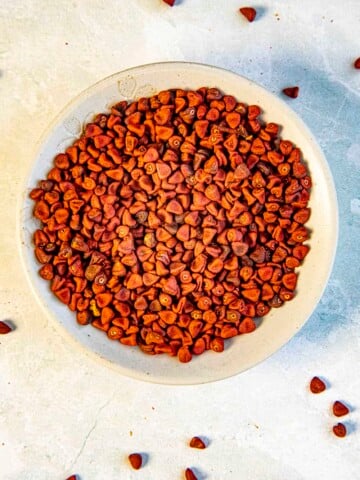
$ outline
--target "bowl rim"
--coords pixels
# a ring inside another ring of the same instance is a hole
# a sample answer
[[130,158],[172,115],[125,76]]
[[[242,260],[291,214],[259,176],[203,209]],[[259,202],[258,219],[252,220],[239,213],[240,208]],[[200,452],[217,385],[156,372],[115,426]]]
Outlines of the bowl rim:
[[[89,358],[93,358],[97,362],[101,361],[105,365],[127,377],[149,383],[176,386],[197,385],[221,381],[236,376],[265,361],[281,349],[302,329],[316,309],[324,293],[333,269],[337,251],[339,234],[339,210],[337,193],[333,176],[325,155],[310,129],[304,121],[282,98],[256,82],[234,71],[217,66],[198,62],[180,61],[166,61],[162,62],[154,62],[130,67],[107,76],[90,85],[71,98],[58,112],[48,124],[34,143],[29,155],[31,159],[28,166],[25,170],[23,179],[20,185],[20,193],[18,199],[16,211],[16,236],[20,253],[21,263],[31,290],[46,317],[54,319],[54,326],[61,336],[75,345]],[[214,378],[188,381],[177,379],[173,382],[166,377],[156,376],[147,376],[145,372],[139,372],[135,370],[131,370],[116,362],[112,361],[92,349],[85,346],[56,319],[57,315],[48,308],[32,281],[27,256],[27,249],[23,237],[22,213],[29,188],[28,182],[31,173],[45,143],[53,130],[66,116],[70,114],[76,105],[87,97],[96,93],[97,88],[126,74],[130,74],[140,70],[163,67],[168,68],[175,68],[207,69],[232,75],[245,81],[251,86],[264,93],[276,99],[304,132],[316,152],[316,156],[322,160],[322,168],[326,174],[327,184],[332,197],[332,211],[333,233],[331,255],[327,264],[326,276],[311,310],[298,329],[287,336],[285,340],[269,353],[247,366],[234,372]]]

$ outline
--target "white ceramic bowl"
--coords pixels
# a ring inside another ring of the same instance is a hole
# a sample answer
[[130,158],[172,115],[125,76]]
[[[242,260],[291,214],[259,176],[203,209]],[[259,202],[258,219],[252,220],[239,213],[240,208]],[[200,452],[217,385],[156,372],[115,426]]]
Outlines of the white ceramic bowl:
[[[140,66],[113,75],[100,81],[83,92],[66,107],[50,126],[40,142],[23,194],[21,213],[19,219],[21,252],[31,287],[45,311],[75,339],[74,345],[81,345],[123,374],[142,380],[167,384],[198,384],[226,378],[239,373],[267,358],[287,342],[304,324],[315,308],[323,292],[332,268],[338,235],[338,213],[335,189],[329,168],[323,154],[309,130],[302,121],[284,102],[253,82],[234,73],[211,66],[179,62],[172,62]],[[73,313],[52,294],[47,284],[38,274],[39,265],[34,258],[32,234],[39,224],[32,216],[33,203],[28,197],[28,193],[47,173],[51,167],[54,156],[68,147],[81,132],[84,123],[90,121],[95,113],[107,111],[112,104],[122,99],[131,100],[170,88],[188,88],[195,89],[202,86],[216,87],[248,104],[259,104],[264,111],[263,119],[283,125],[282,138],[291,140],[300,148],[309,167],[313,182],[310,205],[313,212],[308,225],[312,231],[310,242],[311,249],[300,271],[296,298],[278,309],[274,309],[263,320],[260,327],[252,334],[239,336],[231,340],[222,354],[207,352],[187,364],[182,364],[166,355],[147,356],[137,348],[124,347],[118,342],[110,342],[104,333],[90,326],[82,327],[77,324]]]

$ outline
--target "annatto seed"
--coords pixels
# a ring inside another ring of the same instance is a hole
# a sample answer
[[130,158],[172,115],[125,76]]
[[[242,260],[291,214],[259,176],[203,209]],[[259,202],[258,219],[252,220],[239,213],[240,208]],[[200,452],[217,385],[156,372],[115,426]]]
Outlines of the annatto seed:
[[190,468],[187,468],[185,472],[185,479],[188,480],[198,480],[198,478]]
[[347,431],[346,426],[342,423],[337,423],[337,424],[333,426],[333,433],[338,437],[345,437],[347,433]]
[[343,403],[339,401],[335,401],[332,408],[333,412],[334,415],[338,417],[344,416],[348,414],[349,412],[349,408]]
[[6,323],[2,321],[0,321],[0,334],[7,334],[12,331],[12,328]]
[[360,69],[360,57],[358,58],[354,61],[354,68],[356,69]]
[[142,464],[142,458],[141,454],[137,453],[133,453],[128,456],[128,459],[133,469],[138,470],[141,468]]
[[30,194],[39,228],[34,232],[34,248],[40,276],[49,282],[53,294],[72,311],[79,325],[89,324],[105,333],[109,340],[125,346],[137,346],[146,354],[169,354],[185,364],[208,350],[219,353],[224,350],[226,339],[251,332],[258,326],[255,317],[266,315],[271,309],[280,307],[296,295],[297,272],[308,252],[309,233],[305,225],[311,213],[307,206],[310,196],[311,180],[299,149],[290,141],[279,138],[279,125],[262,121],[260,106],[245,104],[215,88],[201,87],[195,91],[172,89],[129,103],[122,101],[115,104],[107,114],[100,113],[84,129],[84,133],[54,159],[54,166]]
[[200,438],[196,436],[191,439],[189,444],[191,448],[204,449],[206,448],[206,446],[203,440]]
[[287,87],[282,90],[283,93],[287,96],[294,99],[298,97],[299,91],[299,87],[297,86],[293,86],[295,87]]
[[250,22],[253,22],[255,19],[257,11],[252,7],[243,7],[239,9],[239,10],[244,17]]
[[313,377],[310,383],[310,389],[312,393],[317,394],[322,392],[326,389],[326,385],[323,380],[322,380],[318,377],[314,376],[316,377]]

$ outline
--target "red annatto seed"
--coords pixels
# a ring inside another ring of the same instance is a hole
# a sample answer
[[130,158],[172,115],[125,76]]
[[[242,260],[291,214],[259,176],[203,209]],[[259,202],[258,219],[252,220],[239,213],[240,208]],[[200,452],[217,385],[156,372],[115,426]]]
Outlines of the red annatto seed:
[[162,1],[172,7],[173,6],[174,6],[176,0],[164,0]]
[[335,401],[332,408],[333,412],[334,415],[338,417],[344,416],[348,414],[349,412],[349,408],[343,403],[339,401]]
[[354,68],[356,69],[360,69],[360,57],[358,58],[354,61]]
[[141,468],[142,464],[142,458],[141,454],[137,453],[133,453],[128,456],[128,459],[133,469],[138,470]]
[[346,426],[342,423],[337,423],[337,424],[333,426],[333,432],[337,437],[341,437],[342,438],[346,436],[347,432]]
[[12,330],[12,328],[6,323],[2,321],[0,321],[0,334],[7,334],[11,332]]
[[257,13],[255,8],[251,7],[241,7],[239,10],[242,15],[250,22],[252,22],[255,20],[256,14]]
[[192,469],[188,468],[187,468],[185,472],[185,479],[188,480],[198,480],[198,478],[195,474]]
[[206,448],[206,445],[203,440],[199,437],[196,436],[191,439],[189,444],[191,448],[204,449]]
[[299,92],[299,88],[298,86],[295,86],[291,87],[287,87],[282,90],[283,93],[287,96],[294,99],[298,97]]
[[326,385],[323,380],[322,380],[318,377],[313,377],[310,383],[310,389],[312,393],[317,394],[322,392],[326,389]]

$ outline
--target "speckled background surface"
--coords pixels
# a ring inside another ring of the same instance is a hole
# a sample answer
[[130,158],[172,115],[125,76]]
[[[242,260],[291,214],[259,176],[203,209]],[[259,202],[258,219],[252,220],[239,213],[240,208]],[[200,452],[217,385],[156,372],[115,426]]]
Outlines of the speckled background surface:
[[[351,67],[354,59],[360,56],[360,3],[356,1],[270,1],[256,2],[259,12],[256,22],[249,24],[238,14],[239,0],[182,0],[172,9],[158,0],[78,1],[2,0],[0,4],[0,206],[0,319],[13,321],[18,328],[10,335],[0,337],[0,480],[63,480],[73,472],[83,480],[125,479],[181,480],[183,467],[195,466],[201,479],[218,480],[355,480],[360,478],[360,382],[359,375],[360,353],[359,270],[360,248],[360,73]],[[301,89],[298,100],[287,100],[314,132],[327,157],[336,183],[340,213],[340,239],[334,270],[321,303],[302,331],[271,359],[244,374],[225,381],[197,387],[170,387],[146,384],[122,377],[76,350],[60,336],[38,306],[27,285],[19,258],[16,236],[17,203],[35,143],[51,119],[75,95],[99,79],[130,66],[164,60],[187,60],[213,64],[241,73],[278,94],[283,87],[297,83]],[[330,432],[334,419],[329,412],[332,400],[345,399],[353,409],[345,420],[350,433],[345,439],[336,439]],[[147,451],[149,458],[145,468],[139,472],[130,471],[124,459],[130,451]],[[328,379],[331,387],[319,397],[308,394],[307,382],[316,373]],[[191,451],[186,445],[189,435],[204,434],[212,441],[206,451]]]

